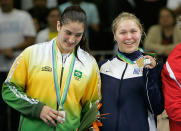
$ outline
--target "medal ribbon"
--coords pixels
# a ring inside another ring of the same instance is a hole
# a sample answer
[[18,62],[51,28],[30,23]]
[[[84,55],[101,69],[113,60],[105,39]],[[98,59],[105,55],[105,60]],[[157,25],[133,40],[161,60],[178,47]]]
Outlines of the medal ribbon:
[[130,59],[125,56],[120,52],[118,50],[118,52],[117,56],[122,60],[128,63],[129,64],[134,64],[134,62]]
[[[125,62],[129,64],[134,64],[136,63],[131,60],[132,59],[127,58],[124,54],[122,54],[119,50],[117,55],[118,57],[119,58]],[[139,51],[143,52],[143,49],[142,48],[138,48],[138,50],[141,50]],[[141,57],[142,57],[142,56],[141,55]],[[139,58],[138,57],[138,59],[139,59]]]
[[65,86],[62,97],[61,98],[60,92],[60,88],[61,88],[59,84],[58,83],[58,79],[57,68],[56,53],[56,40],[53,40],[52,49],[52,61],[53,67],[54,81],[56,93],[57,100],[59,107],[59,109],[63,109],[63,105],[66,99],[70,83],[71,79],[71,78],[73,71],[74,66],[76,57],[75,56],[75,52],[73,52],[73,54],[70,66],[68,75]]

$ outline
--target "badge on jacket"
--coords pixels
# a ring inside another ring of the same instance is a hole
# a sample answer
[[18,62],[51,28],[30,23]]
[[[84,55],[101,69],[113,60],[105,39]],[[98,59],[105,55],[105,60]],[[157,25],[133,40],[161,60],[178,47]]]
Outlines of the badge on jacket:
[[80,80],[82,77],[82,72],[81,71],[75,70],[74,73],[74,77],[76,80]]

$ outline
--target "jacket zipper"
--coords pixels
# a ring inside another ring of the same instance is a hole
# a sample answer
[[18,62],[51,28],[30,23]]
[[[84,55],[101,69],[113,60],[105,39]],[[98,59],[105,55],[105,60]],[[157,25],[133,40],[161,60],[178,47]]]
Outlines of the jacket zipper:
[[[62,81],[64,68],[64,64],[66,60],[67,57],[66,56],[64,60],[62,55],[62,66],[61,70],[60,83],[60,88],[61,90]],[[58,100],[57,103],[57,110],[58,112],[58,108],[59,104],[58,106]],[[56,126],[55,129],[54,131],[56,131]],[[57,120],[56,123],[57,125]]]
[[[61,70],[60,83],[60,87],[61,89],[63,75],[64,67],[64,62],[66,61],[63,61],[63,56],[62,58],[62,66]],[[66,59],[65,58],[65,60],[66,60]]]
[[[60,88],[61,90],[62,81],[64,68],[64,64],[66,60],[66,58],[63,62],[63,55],[62,58],[62,66],[61,70],[60,83]],[[57,110],[58,112],[58,108],[59,104],[58,106],[58,100],[57,103]]]
[[149,71],[147,69],[146,76],[146,90],[147,94],[148,102],[150,106],[151,112],[154,114],[151,104],[149,97],[148,90],[148,75]]
[[121,88],[124,75],[126,71],[128,64],[127,62],[126,65],[123,71],[120,81],[120,86],[118,92],[118,99],[117,104],[118,104],[117,108],[118,106],[118,110],[117,114],[118,112],[117,119],[116,130],[114,131],[118,131],[119,127],[119,122],[120,116],[119,118],[120,110],[120,96],[119,98],[120,94]]

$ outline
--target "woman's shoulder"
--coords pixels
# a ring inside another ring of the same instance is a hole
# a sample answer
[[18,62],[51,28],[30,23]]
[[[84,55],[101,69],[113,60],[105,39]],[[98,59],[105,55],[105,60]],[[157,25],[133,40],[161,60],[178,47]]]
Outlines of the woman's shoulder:
[[30,52],[35,54],[42,53],[48,53],[49,55],[49,51],[50,52],[52,48],[52,44],[51,41],[47,41],[49,42],[44,42],[32,45],[26,48],[25,51],[30,51]]
[[177,24],[174,28],[174,32],[179,34],[180,36],[181,30]]
[[82,62],[86,64],[95,63],[97,64],[96,60],[91,54],[84,50],[79,47],[77,51],[77,55],[81,62]]
[[115,56],[111,57],[113,58],[106,59],[99,61],[98,65],[101,72],[105,70],[115,70],[123,67],[125,65],[123,63],[125,62],[118,60],[119,59]]
[[149,29],[148,31],[160,31],[161,30],[161,26],[157,24],[158,25],[152,25]]

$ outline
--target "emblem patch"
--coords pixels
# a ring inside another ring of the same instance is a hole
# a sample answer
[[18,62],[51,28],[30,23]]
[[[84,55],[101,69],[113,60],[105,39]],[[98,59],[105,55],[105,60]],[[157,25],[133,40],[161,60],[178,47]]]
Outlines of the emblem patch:
[[42,67],[41,71],[45,71],[52,72],[52,68],[48,66],[43,66],[45,67]]
[[82,72],[77,70],[76,71],[75,69],[74,74],[75,79],[80,80],[82,77]]
[[133,74],[139,74],[143,71],[142,70],[141,68],[134,68]]

